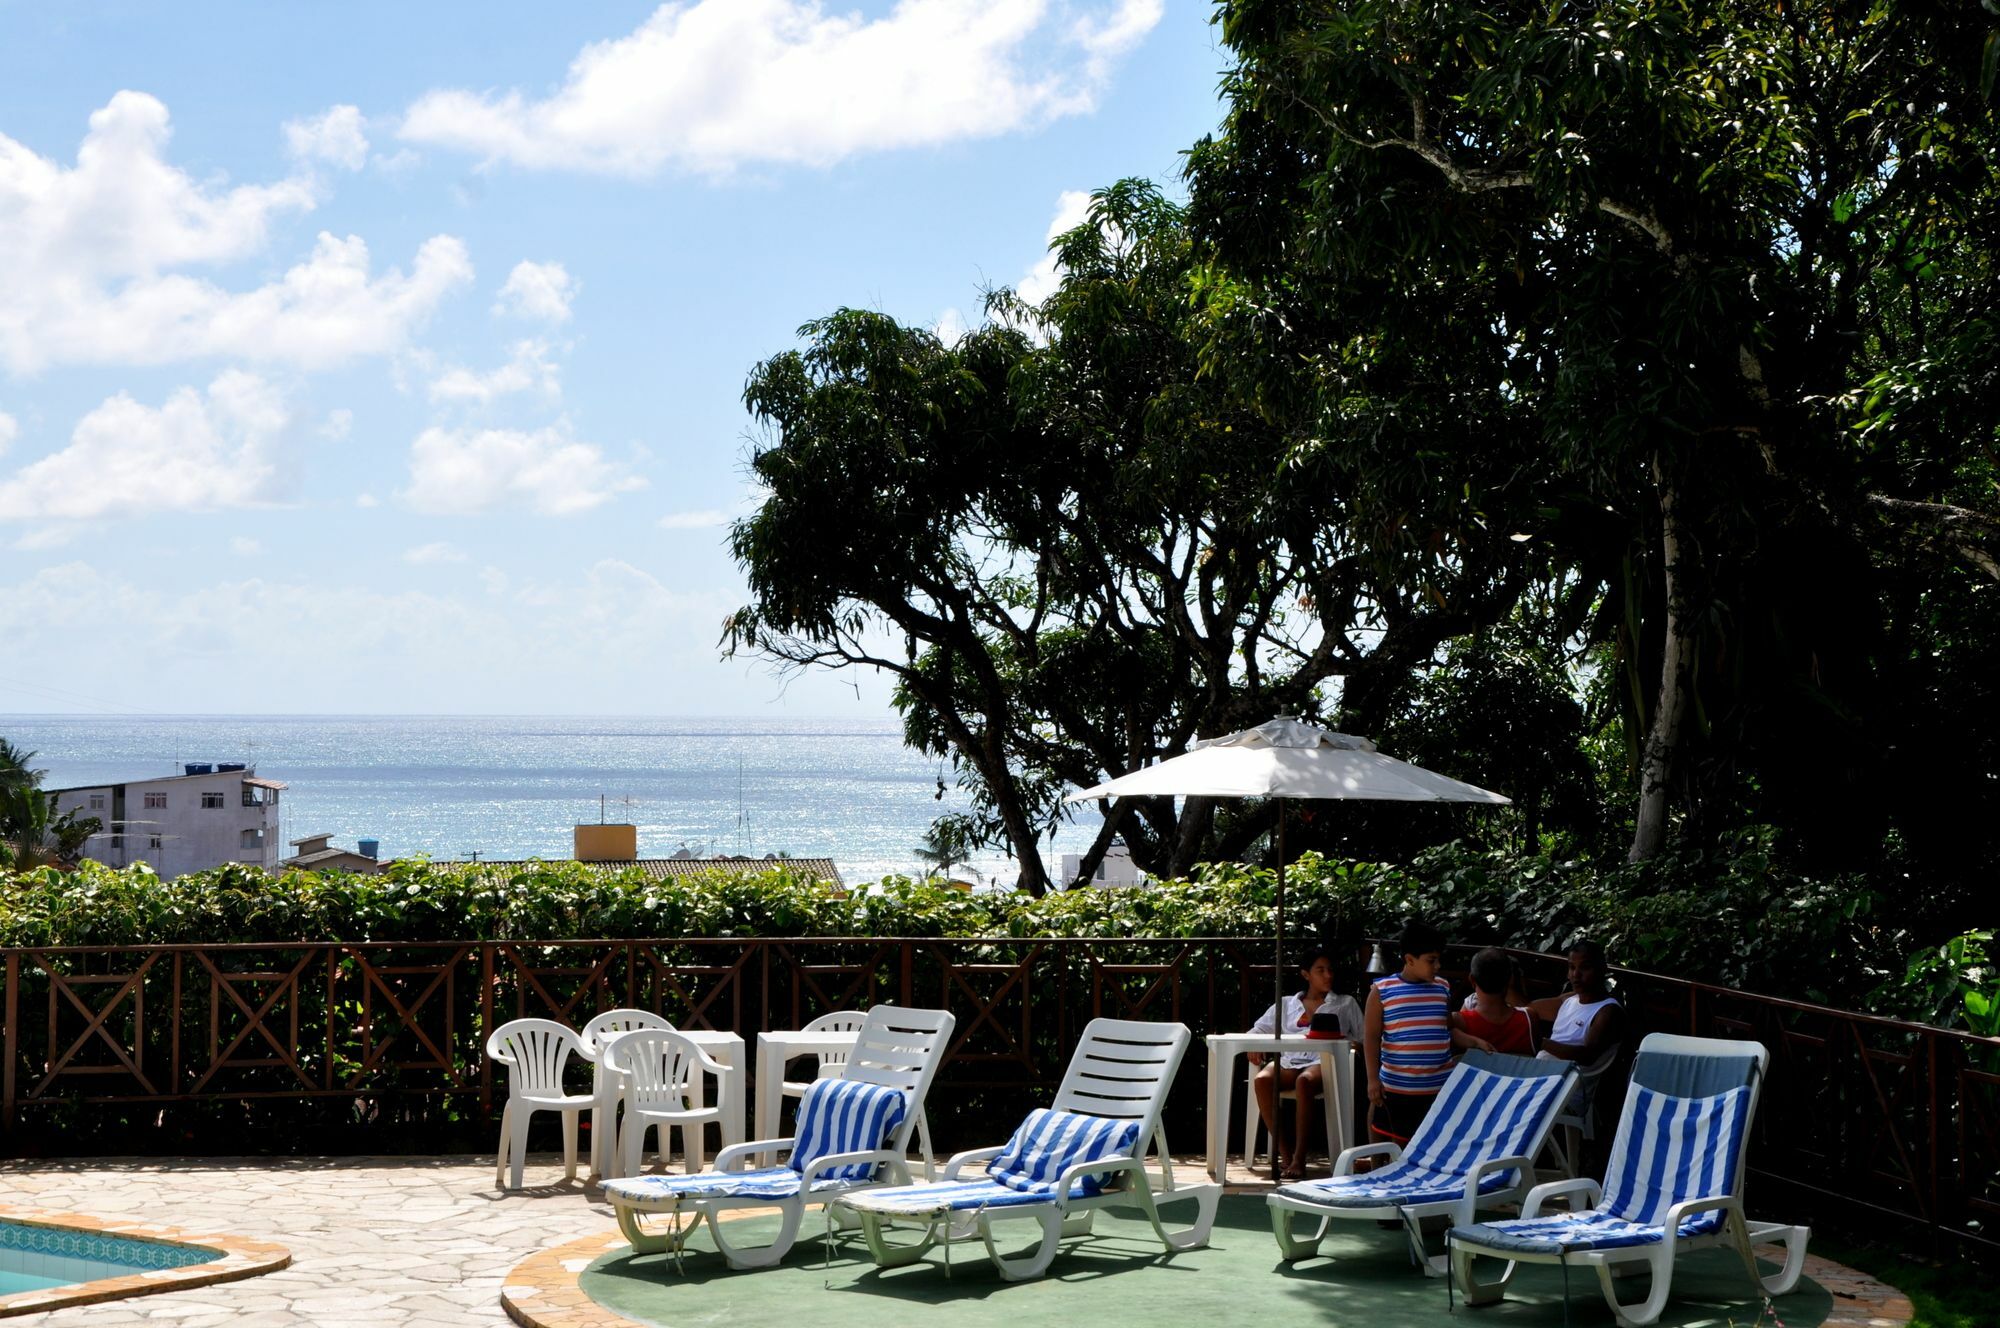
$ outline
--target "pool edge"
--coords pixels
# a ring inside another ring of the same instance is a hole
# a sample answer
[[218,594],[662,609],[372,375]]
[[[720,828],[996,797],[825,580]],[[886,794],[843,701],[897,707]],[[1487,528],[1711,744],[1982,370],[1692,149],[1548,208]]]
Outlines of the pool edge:
[[0,1296],[0,1318],[235,1281],[290,1266],[290,1249],[274,1243],[228,1234],[199,1233],[151,1222],[107,1218],[0,1203],[0,1220],[31,1226],[74,1230],[217,1251],[219,1258],[183,1267],[151,1270],[64,1287],[46,1288]]

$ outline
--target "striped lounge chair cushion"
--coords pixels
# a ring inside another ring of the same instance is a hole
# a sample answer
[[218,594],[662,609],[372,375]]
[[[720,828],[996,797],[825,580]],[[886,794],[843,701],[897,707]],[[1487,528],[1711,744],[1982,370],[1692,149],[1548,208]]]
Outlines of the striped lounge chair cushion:
[[[605,1185],[606,1196],[615,1204],[665,1204],[677,1198],[738,1198],[782,1200],[801,1194],[803,1177],[817,1159],[833,1155],[881,1148],[908,1111],[908,1096],[898,1089],[855,1081],[823,1079],[810,1085],[801,1103],[793,1148],[785,1165],[742,1172],[708,1171],[691,1175],[661,1175],[615,1179]],[[873,1177],[873,1163],[858,1163],[838,1168],[813,1182],[812,1192],[835,1189]]]
[[[1753,1091],[1745,1086],[1708,1098],[1675,1098],[1634,1084],[1630,1090],[1606,1178],[1603,1198],[1595,1209],[1456,1228],[1451,1239],[1504,1253],[1575,1251],[1655,1244],[1663,1240],[1666,1214],[1674,1204],[1695,1198],[1733,1196],[1738,1190],[1737,1170]],[[1693,1214],[1679,1225],[1681,1238],[1711,1234],[1721,1229],[1725,1214],[1712,1210]]]
[[[739,1172],[707,1171],[691,1175],[652,1175],[612,1179],[604,1185],[606,1196],[615,1206],[642,1207],[653,1205],[669,1207],[682,1198],[739,1198],[781,1201],[802,1193],[802,1174],[787,1165]],[[814,1182],[814,1191],[843,1188],[845,1182],[829,1179]]]
[[[1140,1120],[1122,1120],[1037,1108],[1031,1112],[1002,1152],[988,1165],[988,1176],[1002,1186],[1015,1191],[1049,1193],[1066,1169],[1077,1165],[1131,1156],[1141,1124]],[[1103,1192],[1102,1177],[1087,1175],[1080,1178],[1077,1186],[1086,1196]]]
[[[1462,1063],[1454,1072],[1400,1158],[1390,1166],[1365,1174],[1281,1187],[1280,1195],[1321,1206],[1363,1208],[1448,1201],[1463,1196],[1468,1172],[1482,1160],[1524,1154],[1561,1106],[1561,1091],[1567,1080],[1562,1074],[1504,1075]],[[1481,1194],[1495,1193],[1517,1184],[1517,1173],[1511,1169],[1481,1177]]]
[[[1037,1189],[1012,1189],[989,1177],[966,1181],[869,1188],[843,1196],[842,1202],[849,1207],[900,1217],[925,1217],[944,1213],[1048,1203],[1054,1198],[1053,1184]],[[1088,1197],[1080,1185],[1072,1187],[1071,1198]]]
[[[1064,1171],[1074,1165],[1132,1155],[1142,1122],[1039,1109],[1032,1111],[1003,1150],[989,1164],[986,1178],[895,1187],[879,1187],[845,1197],[849,1206],[895,1216],[921,1217],[947,1212],[1050,1203],[1056,1196],[1056,1187]],[[1082,1199],[1104,1192],[1101,1177],[1084,1176],[1072,1185],[1069,1198]]]
[[[909,1096],[899,1089],[852,1080],[832,1079],[816,1081],[808,1087],[800,1105],[789,1166],[803,1175],[818,1159],[838,1154],[881,1149],[909,1110]],[[838,1168],[828,1178],[841,1181],[864,1181],[873,1176],[874,1163],[858,1163]]]

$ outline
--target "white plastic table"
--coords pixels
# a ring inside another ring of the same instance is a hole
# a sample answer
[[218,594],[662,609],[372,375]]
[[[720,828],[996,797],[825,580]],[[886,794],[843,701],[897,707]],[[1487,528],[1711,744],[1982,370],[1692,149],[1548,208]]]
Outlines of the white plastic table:
[[775,1031],[759,1033],[757,1041],[755,1140],[779,1138],[786,1064],[793,1057],[828,1052],[851,1052],[860,1038],[858,1031],[832,1032]]
[[[1208,1035],[1207,1163],[1211,1177],[1218,1182],[1225,1180],[1232,1090],[1238,1077],[1237,1058],[1247,1053],[1318,1052],[1322,1066],[1322,1095],[1329,1149],[1334,1156],[1350,1145],[1349,1127],[1354,1105],[1354,1042],[1342,1039],[1313,1040],[1296,1033],[1283,1037],[1262,1033],[1230,1033]],[[1253,1101],[1245,1109],[1256,1110]]]

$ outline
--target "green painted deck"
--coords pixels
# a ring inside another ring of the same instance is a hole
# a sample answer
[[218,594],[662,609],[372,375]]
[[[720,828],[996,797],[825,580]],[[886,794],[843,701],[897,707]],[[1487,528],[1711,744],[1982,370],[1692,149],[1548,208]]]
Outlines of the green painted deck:
[[[921,1265],[875,1270],[857,1235],[843,1240],[828,1259],[815,1214],[807,1217],[808,1233],[778,1269],[728,1272],[704,1231],[692,1238],[678,1273],[672,1256],[635,1256],[623,1247],[595,1261],[582,1275],[582,1288],[603,1308],[660,1328],[898,1328],[932,1321],[955,1328],[1088,1328],[1152,1324],[1167,1328],[1241,1328],[1250,1323],[1298,1328],[1326,1325],[1407,1328],[1448,1323],[1445,1281],[1423,1277],[1409,1264],[1402,1236],[1369,1223],[1340,1223],[1323,1247],[1328,1256],[1288,1266],[1279,1261],[1261,1196],[1225,1197],[1211,1246],[1168,1257],[1142,1221],[1100,1211],[1093,1235],[1066,1243],[1046,1280],[1009,1285],[996,1276],[978,1239],[954,1242],[948,1274],[941,1246]],[[1726,1251],[1704,1251],[1682,1259],[1662,1325],[1751,1328],[1760,1318],[1762,1298]],[[1469,1327],[1564,1324],[1561,1270],[1523,1267],[1503,1305],[1474,1310],[1460,1304],[1454,1319]],[[1807,1279],[1775,1306],[1786,1328],[1817,1328],[1833,1310],[1829,1292]],[[1579,1328],[1613,1323],[1591,1270],[1571,1272],[1570,1322]],[[1036,1224],[1021,1222],[1008,1252],[1031,1245]],[[731,1228],[745,1242],[766,1219],[745,1218]],[[1643,1294],[1643,1275],[1620,1287],[1627,1301]]]

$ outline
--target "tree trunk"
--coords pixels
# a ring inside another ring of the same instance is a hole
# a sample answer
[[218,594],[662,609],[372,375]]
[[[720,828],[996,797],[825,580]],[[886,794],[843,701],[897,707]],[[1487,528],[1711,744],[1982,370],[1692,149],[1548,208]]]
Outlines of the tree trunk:
[[1627,859],[1636,862],[1658,855],[1665,845],[1670,781],[1684,736],[1694,646],[1678,506],[1680,495],[1656,455],[1653,472],[1660,496],[1662,523],[1661,545],[1666,603],[1663,657],[1659,693],[1640,757],[1640,787],[1634,837]]
[[1062,882],[1061,887],[1066,890],[1089,885],[1109,848],[1117,837],[1123,824],[1127,819],[1134,799],[1124,798],[1114,802],[1093,842],[1082,857],[1076,877]]

